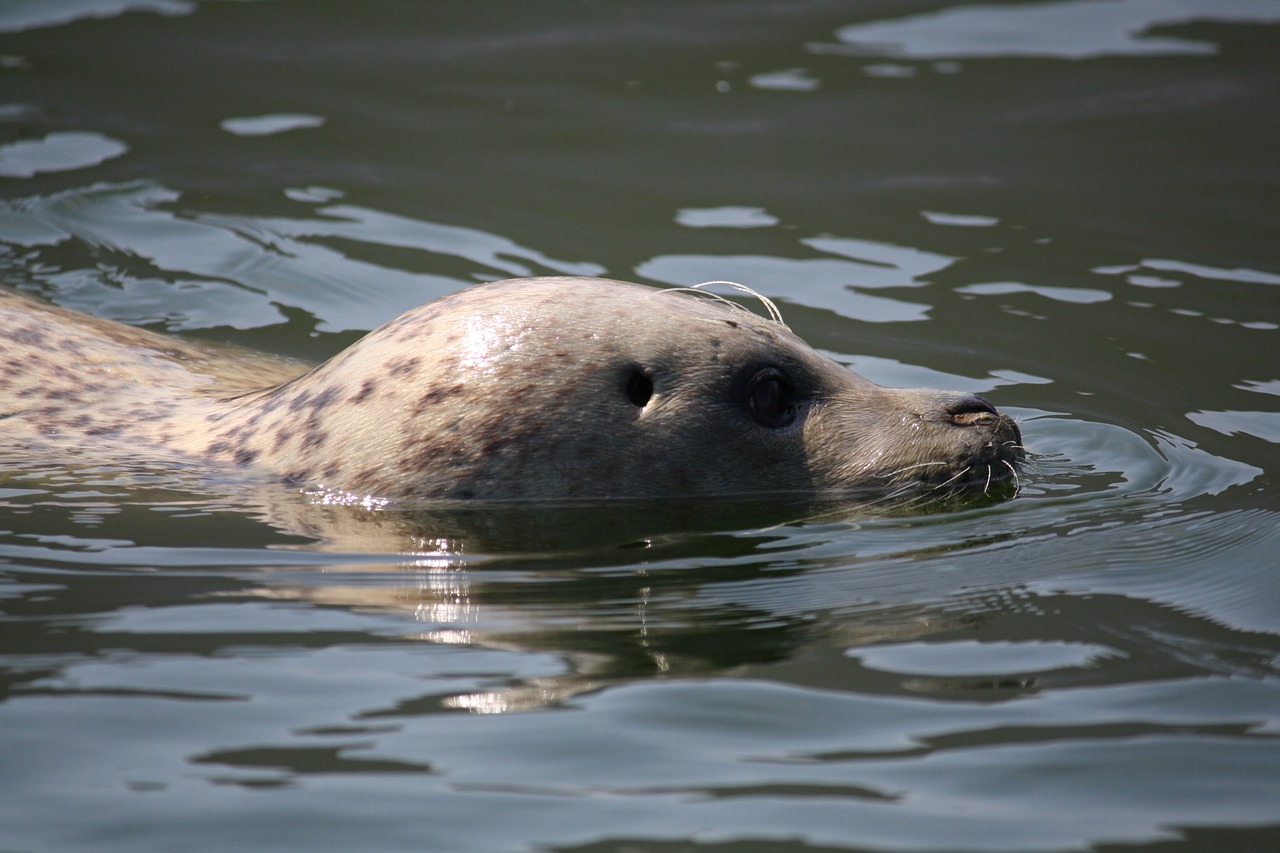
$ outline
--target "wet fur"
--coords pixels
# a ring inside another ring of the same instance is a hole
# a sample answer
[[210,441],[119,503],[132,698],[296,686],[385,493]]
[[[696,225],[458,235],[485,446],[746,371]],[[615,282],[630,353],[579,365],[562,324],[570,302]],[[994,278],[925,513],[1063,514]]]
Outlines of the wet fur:
[[[264,357],[185,342],[0,291],[0,438],[35,454],[92,447],[95,455],[182,461],[277,475],[300,487],[338,497],[426,500],[652,497],[766,493],[818,494],[985,485],[1013,474],[1022,440],[1012,422],[969,394],[879,387],[814,351],[779,322],[703,298],[598,278],[517,279],[473,287],[406,312],[308,373]],[[784,429],[765,429],[745,415],[742,383],[763,366],[783,370],[800,395],[800,418]],[[642,406],[627,397],[626,384],[638,370],[652,382],[652,396]]]

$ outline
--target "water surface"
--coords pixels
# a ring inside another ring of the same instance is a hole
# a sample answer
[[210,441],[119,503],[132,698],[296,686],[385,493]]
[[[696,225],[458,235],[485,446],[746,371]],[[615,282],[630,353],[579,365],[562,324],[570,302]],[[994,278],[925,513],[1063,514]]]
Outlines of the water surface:
[[1018,417],[1033,457],[1012,498],[927,507],[713,505],[404,513],[312,504],[303,496],[245,489],[208,472],[113,467],[94,457],[24,460],[0,449],[0,847],[13,850],[346,849],[471,851],[1162,850],[1268,849],[1280,841],[1280,522],[1275,473],[1280,462],[1280,168],[1280,5],[1263,1],[1084,0],[1006,4],[833,2],[447,3],[66,0],[0,6],[0,270],[5,284],[102,317],[305,359],[322,359],[402,310],[480,281],[533,274],[599,274],[663,285],[732,278],[773,297],[800,336],[875,381],[981,392]]

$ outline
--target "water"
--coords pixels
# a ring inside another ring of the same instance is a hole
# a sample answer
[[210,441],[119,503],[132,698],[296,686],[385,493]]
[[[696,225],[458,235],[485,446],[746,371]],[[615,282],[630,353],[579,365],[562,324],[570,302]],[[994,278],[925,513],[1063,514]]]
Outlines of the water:
[[996,5],[798,2],[460,4],[13,0],[0,6],[0,262],[4,283],[103,317],[308,359],[324,358],[399,311],[480,280],[540,273],[599,274],[663,284],[735,278],[772,296],[801,336],[878,382],[980,391],[1019,418],[1034,457],[1012,500],[895,513],[717,504],[615,512],[377,513],[240,490],[208,472],[119,469],[94,458],[6,460],[0,479],[0,848],[19,850],[332,849],[490,851],[1267,849],[1280,842],[1279,348],[1280,4],[1263,0],[1087,0]]

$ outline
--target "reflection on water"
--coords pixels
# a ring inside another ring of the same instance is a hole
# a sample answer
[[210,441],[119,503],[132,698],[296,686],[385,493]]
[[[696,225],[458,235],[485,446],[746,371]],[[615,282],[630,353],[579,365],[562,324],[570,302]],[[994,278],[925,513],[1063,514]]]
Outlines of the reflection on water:
[[1274,23],[1280,20],[1280,11],[1271,4],[1254,0],[1070,0],[1009,7],[983,4],[965,5],[907,18],[846,26],[835,32],[842,45],[812,44],[814,52],[848,51],[857,55],[880,54],[913,59],[1027,57],[1048,57],[1078,60],[1110,56],[1197,55],[1217,53],[1216,44],[1197,39],[1155,35],[1150,31],[1195,22]]
[[[351,205],[327,204],[338,194],[311,189],[287,192],[290,199],[308,207],[313,216],[304,218],[229,216],[182,209],[180,194],[150,183],[99,185],[43,197],[17,199],[0,205],[0,231],[8,243],[39,251],[22,259],[23,279],[51,289],[62,305],[132,323],[167,321],[172,330],[223,325],[244,329],[284,321],[276,302],[283,301],[314,316],[323,331],[368,330],[403,311],[482,278],[513,277],[543,273],[590,275],[603,271],[595,264],[558,261],[502,237],[471,229],[413,220]],[[361,259],[366,252],[393,247],[445,257],[437,266],[448,267],[452,258],[465,262],[470,271],[455,277],[405,271]],[[68,255],[74,264],[86,247],[100,259],[89,269],[65,269]],[[158,305],[157,291],[176,291],[176,304]],[[368,250],[328,245],[337,241],[350,241]],[[149,275],[139,275],[138,260]]]
[[736,279],[777,300],[797,333],[875,382],[990,393],[1016,416],[1031,453],[1013,494],[946,504],[778,506],[737,503],[394,510],[314,504],[308,497],[197,471],[105,465],[89,445],[58,459],[18,458],[0,442],[0,849],[85,851],[198,849],[688,851],[902,850],[1275,849],[1280,795],[1280,521],[1274,487],[1280,441],[1275,186],[1276,4],[1238,0],[1058,0],[996,4],[498,4],[450,4],[61,0],[0,3],[0,268],[4,283],[100,316],[235,339],[264,349],[324,356],[402,310],[477,281],[526,274],[603,274],[667,284]]
[[125,153],[128,149],[124,143],[97,133],[74,132],[52,133],[39,141],[21,141],[0,146],[0,177],[26,178],[42,172],[51,172],[73,170],[97,165]]
[[319,116],[296,114],[274,114],[272,115],[227,118],[220,125],[223,129],[238,136],[261,136],[285,132],[291,130],[323,126],[324,118]]
[[[1159,307],[1181,316],[1194,317],[1206,317],[1204,309],[1189,307],[1197,303],[1183,303],[1171,308],[1170,303],[1182,299],[1195,300],[1200,298],[1196,294],[1205,285],[1233,285],[1273,287],[1280,284],[1280,275],[1252,269],[1223,269],[1171,259],[1144,259],[1138,263],[1094,268],[1093,272],[1104,275],[1123,275],[1127,284],[1149,290],[1159,290],[1184,287],[1191,291],[1175,295],[1146,294],[1144,301],[1129,303],[1141,307]],[[1280,329],[1280,317],[1270,305],[1271,300],[1263,296],[1255,300],[1249,300],[1249,309],[1261,313],[1236,318],[1217,316],[1207,317],[1212,322],[1223,325],[1238,325],[1247,329],[1270,331]]]
[[108,18],[134,11],[152,12],[168,15],[186,15],[195,11],[196,4],[190,0],[9,0],[0,11],[0,32],[13,32],[72,23],[79,20]]
[[946,268],[957,259],[909,247],[887,245],[852,238],[812,237],[798,241],[809,251],[816,251],[829,257],[792,259],[766,256],[663,255],[640,264],[635,271],[646,278],[668,284],[689,285],[720,279],[748,282],[767,296],[833,312],[842,316],[867,322],[897,322],[927,319],[928,305],[882,296],[865,295],[861,290],[924,286],[926,275]]

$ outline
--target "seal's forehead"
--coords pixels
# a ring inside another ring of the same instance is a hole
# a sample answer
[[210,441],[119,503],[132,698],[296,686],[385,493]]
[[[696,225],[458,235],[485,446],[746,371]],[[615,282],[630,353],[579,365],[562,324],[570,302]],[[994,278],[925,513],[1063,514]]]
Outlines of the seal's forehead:
[[445,335],[450,346],[474,353],[477,358],[501,350],[572,348],[601,354],[686,352],[751,340],[753,346],[804,347],[785,325],[715,295],[683,289],[667,289],[605,279],[574,277],[542,277],[506,280],[474,287],[446,298],[449,307],[433,316],[431,326],[436,333]]

